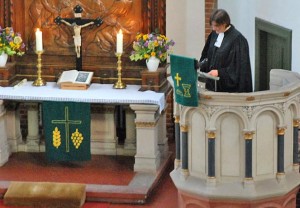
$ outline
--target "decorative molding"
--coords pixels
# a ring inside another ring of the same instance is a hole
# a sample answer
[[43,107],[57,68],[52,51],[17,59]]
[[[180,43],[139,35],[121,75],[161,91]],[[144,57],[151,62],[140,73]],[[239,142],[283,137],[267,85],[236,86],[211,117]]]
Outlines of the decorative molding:
[[152,128],[156,126],[157,124],[157,122],[136,122],[135,125],[136,123],[136,128]]
[[255,97],[254,96],[250,96],[246,98],[246,101],[254,101],[255,99]]
[[251,106],[244,106],[246,107],[242,107],[242,112],[243,110],[244,114],[245,112],[249,120],[253,115],[254,109],[257,107]]

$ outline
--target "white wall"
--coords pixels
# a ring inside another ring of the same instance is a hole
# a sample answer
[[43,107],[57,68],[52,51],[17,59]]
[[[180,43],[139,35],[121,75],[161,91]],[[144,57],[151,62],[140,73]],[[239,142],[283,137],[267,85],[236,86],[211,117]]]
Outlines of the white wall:
[[292,71],[300,72],[300,52],[299,48],[300,44],[300,18],[299,14],[300,2],[299,0],[256,0],[249,0],[245,1],[237,0],[218,0],[218,7],[227,10],[232,19],[232,23],[236,26],[237,29],[241,31],[248,40],[250,49],[250,55],[252,66],[252,70],[254,75],[255,51],[255,17],[259,18],[286,28],[292,30]]
[[175,46],[173,49],[173,53],[176,54],[190,57],[199,59],[203,47],[205,43],[205,23],[204,4],[204,0],[166,0],[166,34],[169,39],[173,39],[175,42]]
[[[255,17],[257,17],[286,28],[292,30],[292,71],[299,72],[300,74],[300,17],[299,12],[300,4],[300,0],[222,0],[218,0],[218,7],[227,10],[231,18],[233,24],[247,39],[249,44],[253,81],[254,83],[255,71]],[[175,41],[174,54],[178,54],[193,57],[198,59],[200,55],[205,42],[205,31],[204,0],[167,0],[167,21],[166,26],[167,32],[167,36]]]

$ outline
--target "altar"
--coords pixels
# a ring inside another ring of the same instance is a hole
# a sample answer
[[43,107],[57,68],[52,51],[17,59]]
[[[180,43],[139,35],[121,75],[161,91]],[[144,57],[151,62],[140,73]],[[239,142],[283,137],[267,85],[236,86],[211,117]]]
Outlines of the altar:
[[[45,145],[42,139],[44,136],[39,134],[39,127],[41,123],[40,114],[40,103],[43,101],[55,101],[59,102],[64,101],[92,103],[105,106],[103,111],[91,115],[91,150],[92,154],[122,155],[131,155],[135,157],[134,171],[146,171],[154,172],[159,168],[161,159],[167,155],[168,151],[168,147],[166,133],[166,118],[165,114],[166,102],[165,94],[152,91],[139,91],[140,85],[128,85],[126,89],[113,89],[112,84],[100,84],[92,83],[88,90],[61,90],[55,82],[48,82],[46,86],[38,87],[32,86],[32,82],[28,82],[19,87],[0,87],[0,164],[1,166],[7,162],[11,153],[14,152],[22,151],[29,152],[41,152],[45,151]],[[20,114],[17,109],[6,109],[4,102],[8,100],[18,102],[25,102],[28,107],[28,135],[25,141],[22,140],[20,130]],[[118,145],[115,129],[114,106],[121,105],[126,109],[126,137],[124,145]]]

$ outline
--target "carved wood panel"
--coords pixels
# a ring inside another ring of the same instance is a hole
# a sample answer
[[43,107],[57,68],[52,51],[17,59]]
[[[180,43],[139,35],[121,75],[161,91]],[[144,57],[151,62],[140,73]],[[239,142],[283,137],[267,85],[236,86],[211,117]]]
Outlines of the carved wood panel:
[[81,29],[82,44],[83,70],[93,70],[102,69],[106,72],[96,72],[94,76],[103,76],[108,78],[115,75],[115,71],[116,59],[115,55],[116,45],[116,34],[121,28],[124,35],[124,53],[122,57],[123,69],[130,68],[135,69],[124,76],[137,76],[134,70],[140,70],[142,65],[144,67],[144,62],[131,62],[128,58],[132,49],[132,44],[138,32],[148,33],[156,30],[165,35],[165,0],[0,0],[0,26],[4,27],[8,26],[12,26],[16,32],[20,32],[26,45],[26,54],[22,57],[12,57],[17,61],[16,68],[16,73],[21,74],[34,75],[36,68],[36,56],[34,52],[35,46],[35,32],[36,28],[40,28],[43,32],[43,46],[44,44],[43,64],[44,74],[56,76],[60,70],[74,68],[76,55],[74,46],[73,33],[73,28],[64,24],[58,25],[53,20],[59,16],[63,18],[74,18],[73,8],[78,4],[82,6],[83,10],[82,15],[82,19],[94,19],[99,17],[103,20],[103,24],[99,27],[93,26],[86,27]]

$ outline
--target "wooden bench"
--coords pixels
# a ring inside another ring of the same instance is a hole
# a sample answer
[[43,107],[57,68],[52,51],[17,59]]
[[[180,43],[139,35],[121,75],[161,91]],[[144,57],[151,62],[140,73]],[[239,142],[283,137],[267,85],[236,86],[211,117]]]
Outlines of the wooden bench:
[[42,207],[69,208],[80,208],[84,204],[86,197],[86,184],[64,183],[40,182],[11,182],[4,196],[4,204],[11,206],[23,206]]

